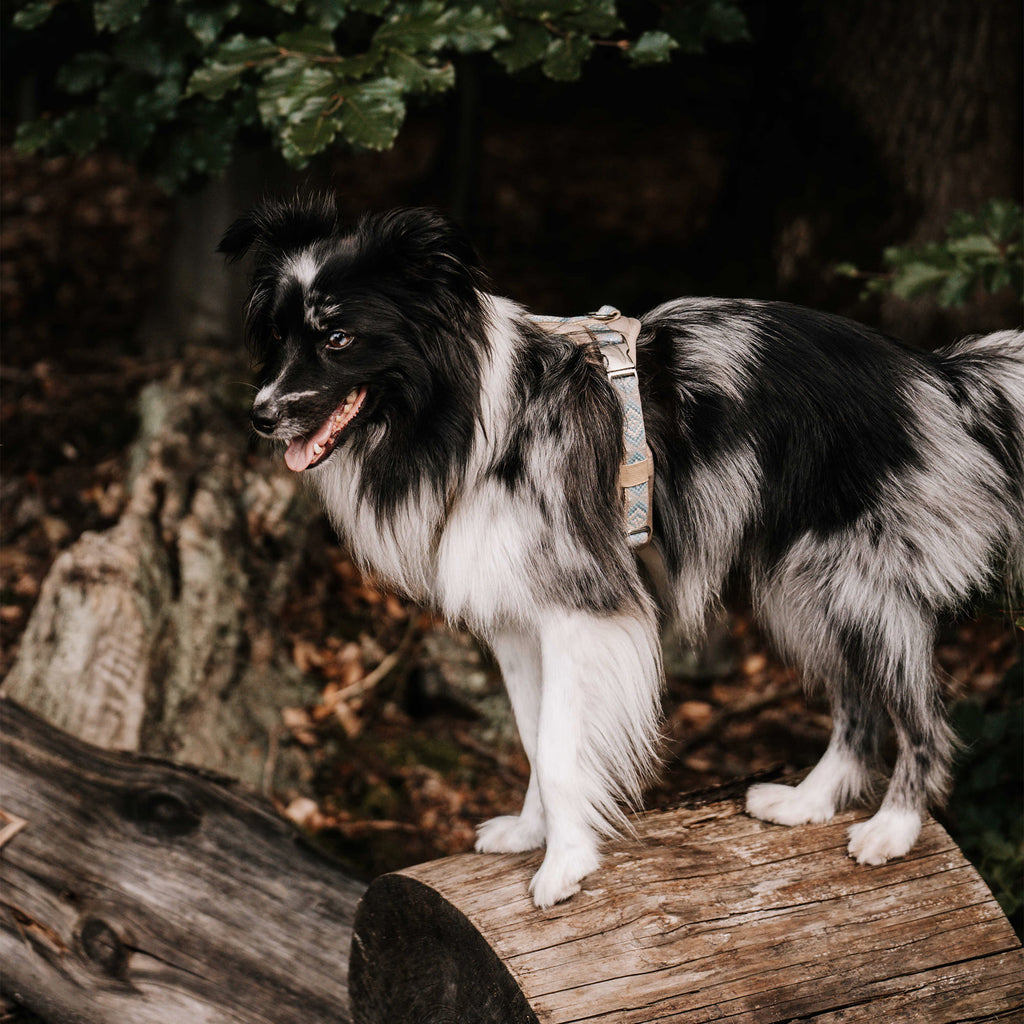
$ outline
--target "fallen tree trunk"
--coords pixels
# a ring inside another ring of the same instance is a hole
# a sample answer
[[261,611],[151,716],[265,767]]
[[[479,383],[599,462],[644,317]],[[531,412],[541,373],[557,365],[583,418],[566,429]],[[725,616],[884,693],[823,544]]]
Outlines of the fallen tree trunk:
[[0,844],[0,982],[6,995],[54,1024],[173,1024],[196,1021],[272,1024],[348,1021],[347,965],[353,915],[363,887],[311,847],[266,803],[228,780],[152,759],[101,751],[56,730],[8,700],[1,701]]
[[995,899],[941,827],[930,820],[910,856],[881,867],[859,868],[845,854],[850,813],[830,823],[785,829],[745,817],[737,800],[648,815],[638,823],[637,837],[615,843],[580,895],[546,912],[535,910],[526,889],[541,855],[456,856],[385,876],[372,883],[357,912],[350,969],[352,1008],[356,1024],[440,1024],[451,1021],[479,1024],[535,1024],[745,1021],[829,1024],[888,1021],[915,1024],[1020,1020],[1024,1001],[1024,952]]

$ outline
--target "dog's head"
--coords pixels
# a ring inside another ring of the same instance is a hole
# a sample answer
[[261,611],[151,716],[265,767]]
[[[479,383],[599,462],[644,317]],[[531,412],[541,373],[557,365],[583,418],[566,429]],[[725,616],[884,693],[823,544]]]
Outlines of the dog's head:
[[239,218],[226,232],[218,249],[234,260],[252,251],[255,262],[247,315],[247,337],[260,366],[260,386],[251,416],[258,433],[287,443],[286,463],[297,472],[325,461],[341,442],[374,424],[410,431],[434,415],[442,422],[448,417],[444,405],[478,380],[484,321],[481,293],[487,282],[473,249],[459,230],[436,212],[413,209],[363,217],[351,231],[341,229],[332,199],[318,197],[266,203]]

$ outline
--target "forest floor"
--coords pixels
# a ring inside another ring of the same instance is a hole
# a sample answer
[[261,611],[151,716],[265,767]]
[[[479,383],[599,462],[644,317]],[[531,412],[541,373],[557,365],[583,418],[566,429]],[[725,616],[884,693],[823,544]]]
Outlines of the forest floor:
[[[70,163],[17,161],[4,151],[2,273],[5,343],[0,379],[3,474],[0,498],[0,676],[10,668],[44,576],[55,558],[83,532],[113,526],[126,500],[127,450],[138,424],[133,400],[144,383],[164,376],[168,368],[135,349],[131,332],[152,289],[168,216],[167,204],[118,165],[100,158]],[[297,743],[317,769],[307,794],[272,794],[286,813],[367,875],[471,848],[475,826],[491,815],[516,811],[529,771],[515,737],[488,727],[487,701],[473,699],[474,688],[489,699],[497,685],[496,668],[468,639],[455,636],[439,647],[430,617],[362,578],[323,524],[311,531],[308,550],[280,625],[280,640],[320,695],[306,707],[282,709],[281,729],[271,748]],[[717,785],[757,772],[794,772],[810,766],[826,747],[830,722],[823,702],[805,696],[795,674],[775,657],[741,602],[730,607],[700,653],[670,648],[667,662],[665,771],[646,797],[648,807],[669,806],[681,792]],[[936,654],[950,700],[968,703],[1009,737],[1019,734],[1019,693],[1021,634],[1006,612],[946,624]],[[988,765],[990,790],[1019,799],[1020,745],[1015,754]],[[994,832],[1020,854],[1021,838],[992,819]],[[340,691],[364,680],[358,699],[339,701]],[[473,676],[469,686],[446,686],[453,673]]]

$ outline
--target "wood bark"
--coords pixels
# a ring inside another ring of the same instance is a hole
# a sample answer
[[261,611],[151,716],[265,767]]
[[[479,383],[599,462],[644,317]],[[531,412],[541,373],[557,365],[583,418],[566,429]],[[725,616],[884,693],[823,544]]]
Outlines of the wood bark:
[[635,837],[613,843],[602,866],[570,901],[544,912],[534,909],[526,888],[541,854],[453,857],[383,877],[372,883],[357,913],[350,970],[353,1017],[358,1024],[535,1024],[747,1021],[752,1022],[970,1022],[1020,1020],[1024,1009],[1024,952],[996,901],[941,827],[930,820],[910,856],[880,867],[858,867],[846,856],[847,826],[858,816],[846,813],[830,823],[785,829],[746,817],[735,799],[645,816],[638,824]]
[[[18,660],[4,682],[3,693],[80,738],[105,747],[169,756],[234,775],[255,786],[261,784],[269,740],[283,704],[306,702],[310,687],[287,660],[273,629],[316,511],[300,493],[294,478],[262,456],[247,458],[247,391],[227,381],[244,378],[244,367],[210,350],[192,353],[187,365],[162,382],[148,386],[140,396],[141,431],[130,455],[130,499],[120,521],[106,532],[85,532],[52,566],[21,641]],[[278,761],[281,788],[301,768],[285,758]]]
[[231,781],[153,759],[102,751],[50,727],[12,702],[0,701],[3,770],[0,774],[0,844],[0,978],[5,994],[53,1024],[172,1024],[195,1021],[272,1024],[347,1021],[347,962],[354,909],[363,888],[310,846],[266,803]]

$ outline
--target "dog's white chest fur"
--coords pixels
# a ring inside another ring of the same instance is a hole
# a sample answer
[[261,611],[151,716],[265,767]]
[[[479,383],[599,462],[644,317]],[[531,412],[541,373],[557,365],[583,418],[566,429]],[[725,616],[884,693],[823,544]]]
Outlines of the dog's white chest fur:
[[521,500],[511,501],[502,483],[478,479],[465,487],[449,509],[442,508],[436,496],[426,492],[402,503],[393,515],[379,521],[370,502],[360,499],[358,468],[347,466],[343,459],[335,459],[316,475],[315,484],[333,522],[358,562],[384,581],[413,598],[431,604],[452,620],[466,622],[479,631],[490,632],[496,622],[532,619],[537,613],[538,596],[530,585],[530,563],[536,556],[535,545],[546,529],[537,511]]
[[[557,477],[546,463],[530,463],[525,467],[533,487],[517,495],[488,473],[507,430],[511,368],[516,339],[510,331],[498,328],[489,332],[489,356],[483,367],[480,418],[461,486],[445,498],[428,486],[401,502],[394,514],[379,519],[371,503],[360,496],[361,462],[342,449],[327,464],[308,473],[331,520],[358,562],[383,580],[413,598],[432,605],[453,621],[462,622],[489,636],[499,624],[531,622],[538,616],[543,598],[532,584],[539,547],[551,548],[551,526],[539,510],[537,494],[545,494],[549,507],[559,501]],[[508,300],[490,297],[494,324],[507,325],[520,308]]]

